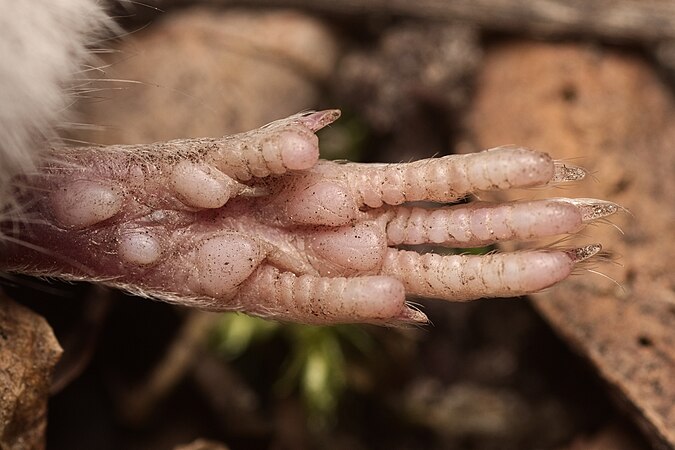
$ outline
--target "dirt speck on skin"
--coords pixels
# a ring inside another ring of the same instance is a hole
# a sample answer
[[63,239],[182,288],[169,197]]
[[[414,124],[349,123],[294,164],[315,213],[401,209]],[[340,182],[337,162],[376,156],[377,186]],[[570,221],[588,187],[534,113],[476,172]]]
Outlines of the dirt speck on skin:
[[[615,264],[600,261],[585,267],[601,272],[617,282],[583,271],[560,286],[535,296],[535,305],[561,335],[592,361],[606,381],[621,394],[655,442],[675,446],[675,384],[673,380],[673,356],[675,352],[675,276],[671,260],[675,250],[675,114],[673,94],[657,75],[656,69],[636,54],[574,44],[560,44],[517,41],[494,46],[487,52],[484,66],[478,80],[477,97],[469,118],[470,138],[478,149],[512,142],[549,152],[553,157],[589,168],[594,177],[576,185],[516,194],[529,197],[542,196],[593,197],[614,201],[629,211],[612,220],[623,230],[624,235],[607,224],[587,228],[580,239],[585,243],[600,242]],[[575,245],[578,239],[564,244]]]

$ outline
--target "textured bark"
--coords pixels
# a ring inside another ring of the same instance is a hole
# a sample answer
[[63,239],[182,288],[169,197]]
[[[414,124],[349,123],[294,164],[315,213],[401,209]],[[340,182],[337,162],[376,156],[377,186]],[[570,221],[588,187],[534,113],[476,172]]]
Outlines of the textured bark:
[[[508,142],[544,149],[559,158],[570,159],[595,172],[598,182],[584,183],[563,193],[567,196],[598,196],[619,203],[631,212],[616,220],[625,235],[607,226],[589,229],[587,240],[600,242],[620,264],[598,264],[594,268],[616,280],[621,286],[589,273],[571,279],[558,288],[535,296],[535,305],[564,338],[594,364],[603,378],[625,399],[655,442],[675,446],[675,379],[673,373],[675,361],[675,277],[670,259],[675,252],[675,229],[674,225],[675,171],[675,104],[671,93],[645,61],[634,55],[573,45],[514,42],[489,49],[478,83],[477,97],[469,121],[472,142],[479,147]],[[521,194],[528,197],[552,193],[538,191]]]

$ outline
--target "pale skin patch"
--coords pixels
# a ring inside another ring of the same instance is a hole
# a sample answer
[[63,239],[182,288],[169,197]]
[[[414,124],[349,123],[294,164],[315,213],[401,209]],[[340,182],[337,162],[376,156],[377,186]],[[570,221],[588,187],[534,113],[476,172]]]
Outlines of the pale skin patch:
[[426,315],[408,305],[406,295],[461,301],[484,297],[518,296],[540,290],[567,278],[577,262],[598,253],[599,245],[569,250],[536,250],[479,256],[423,254],[395,248],[399,245],[435,244],[450,247],[476,247],[506,240],[523,240],[576,233],[585,225],[617,211],[616,204],[592,199],[556,199],[498,204],[479,203],[423,208],[404,205],[410,201],[453,202],[477,191],[529,187],[577,180],[584,170],[555,162],[548,155],[524,148],[506,147],[469,155],[456,155],[401,164],[341,164],[319,160],[318,141],[314,132],[338,119],[338,110],[295,115],[250,132],[225,138],[174,141],[143,146],[120,146],[71,149],[50,154],[40,172],[15,180],[26,218],[20,227],[4,226],[3,233],[26,245],[9,244],[0,264],[6,270],[71,278],[98,280],[168,301],[215,310],[234,310],[282,320],[321,324],[356,322],[394,324],[427,322]]

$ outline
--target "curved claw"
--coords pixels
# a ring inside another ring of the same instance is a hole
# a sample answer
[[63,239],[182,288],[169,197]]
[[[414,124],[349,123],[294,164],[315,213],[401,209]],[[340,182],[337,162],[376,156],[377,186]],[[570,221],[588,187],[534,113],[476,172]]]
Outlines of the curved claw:
[[336,121],[341,116],[341,111],[337,109],[328,109],[330,110],[316,111],[311,111],[297,115],[298,121],[311,130],[311,131],[316,132]]

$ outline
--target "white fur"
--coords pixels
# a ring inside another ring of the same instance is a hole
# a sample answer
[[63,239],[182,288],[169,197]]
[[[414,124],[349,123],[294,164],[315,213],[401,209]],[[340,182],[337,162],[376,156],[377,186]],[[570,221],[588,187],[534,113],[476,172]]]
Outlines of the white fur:
[[[98,0],[0,0],[0,197],[11,176],[32,169],[34,162],[34,156],[46,143],[57,136],[56,129],[63,118],[71,101],[68,83],[77,78],[88,55],[88,45],[95,41],[98,32],[106,26],[107,16]],[[9,200],[0,198],[6,205]]]

